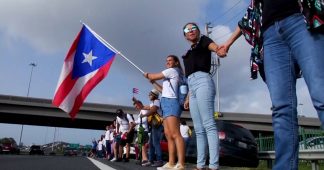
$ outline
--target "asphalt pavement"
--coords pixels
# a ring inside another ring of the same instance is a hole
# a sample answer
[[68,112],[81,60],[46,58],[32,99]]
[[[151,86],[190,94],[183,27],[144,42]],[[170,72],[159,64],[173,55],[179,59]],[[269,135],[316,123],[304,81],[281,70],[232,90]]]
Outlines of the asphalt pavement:
[[[158,168],[156,167],[144,167],[138,164],[138,160],[130,159],[130,161],[128,162],[113,162],[106,160],[108,159],[103,159],[97,158],[96,160],[100,161],[100,162],[105,164],[117,170],[155,170]],[[195,168],[196,164],[190,163],[186,163],[185,165],[185,169],[188,170],[193,170]],[[231,167],[220,167],[220,169],[225,170],[232,170],[236,168]]]
[[78,157],[56,156],[51,156],[29,155],[8,155],[0,154],[0,170],[100,170],[99,168],[92,163],[85,157],[77,156]]
[[[8,155],[0,154],[0,170],[45,170],[43,169],[50,170],[156,170],[156,167],[142,167],[141,165],[137,164],[137,160],[132,159],[128,162],[111,162],[106,159],[102,159],[96,158],[96,159],[80,156],[52,156],[30,155]],[[186,170],[191,170],[195,168],[195,164],[189,163],[185,163]],[[220,169],[225,170],[232,170],[237,168],[229,167],[220,167]]]
[[[96,160],[100,161],[100,162],[105,164],[117,170],[155,170],[158,168],[156,167],[144,167],[139,164],[138,165],[138,160],[130,159],[129,162],[112,162],[105,159],[103,159],[97,158]],[[192,170],[195,166],[194,164],[188,163],[186,165],[186,169]]]

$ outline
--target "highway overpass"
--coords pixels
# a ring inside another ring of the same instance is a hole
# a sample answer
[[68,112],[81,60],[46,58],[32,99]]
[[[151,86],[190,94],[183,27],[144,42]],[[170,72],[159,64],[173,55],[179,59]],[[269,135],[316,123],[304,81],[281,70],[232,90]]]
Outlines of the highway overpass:
[[[0,123],[24,124],[31,125],[74,128],[91,129],[104,130],[106,125],[111,123],[115,118],[115,111],[119,108],[123,109],[125,112],[133,114],[138,114],[134,107],[103,104],[85,103],[82,107],[74,120],[71,119],[68,114],[50,104],[52,100],[36,98],[4,95],[0,95]],[[236,113],[222,112],[223,116],[219,118],[220,120],[229,121],[240,125],[252,131],[256,135],[260,133],[265,134],[270,134],[273,132],[271,115],[242,113]],[[299,117],[299,125],[305,128],[317,129],[320,128],[320,123],[317,118]],[[189,112],[184,112],[181,117],[186,120],[188,125],[192,127],[192,121]]]

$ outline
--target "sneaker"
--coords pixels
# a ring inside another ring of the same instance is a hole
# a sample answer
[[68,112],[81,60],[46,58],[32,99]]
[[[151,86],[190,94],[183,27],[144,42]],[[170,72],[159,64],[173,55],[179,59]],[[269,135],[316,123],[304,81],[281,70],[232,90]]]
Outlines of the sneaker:
[[176,166],[172,165],[169,165],[171,164],[167,163],[161,167],[158,167],[157,170],[170,170],[174,168]]
[[152,165],[152,163],[150,161],[146,160],[144,160],[141,165],[144,167],[147,167]]
[[124,157],[123,162],[129,162],[129,158],[125,158]]
[[159,167],[163,166],[163,161],[156,161],[150,166],[155,167]]
[[113,162],[116,162],[117,160],[115,157],[109,161]]
[[184,170],[185,169],[184,166],[178,163],[171,169],[174,170]]
[[120,158],[115,158],[115,157],[111,160],[109,161],[114,162],[121,162],[123,160]]

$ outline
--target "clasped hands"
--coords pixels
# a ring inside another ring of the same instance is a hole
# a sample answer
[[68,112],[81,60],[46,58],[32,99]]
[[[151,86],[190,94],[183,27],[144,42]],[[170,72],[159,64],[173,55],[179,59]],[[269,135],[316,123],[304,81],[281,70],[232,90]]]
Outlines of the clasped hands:
[[219,46],[218,47],[216,52],[219,57],[223,58],[227,56],[227,53],[229,49],[229,46],[227,44],[223,44]]

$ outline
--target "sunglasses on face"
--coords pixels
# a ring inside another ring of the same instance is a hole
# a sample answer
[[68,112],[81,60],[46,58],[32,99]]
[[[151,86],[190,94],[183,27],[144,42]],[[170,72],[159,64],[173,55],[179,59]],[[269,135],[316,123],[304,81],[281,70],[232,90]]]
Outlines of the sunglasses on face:
[[197,27],[195,26],[190,27],[192,28],[186,28],[184,29],[184,33],[189,33],[189,32],[197,30]]

